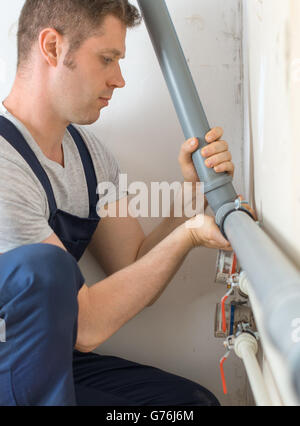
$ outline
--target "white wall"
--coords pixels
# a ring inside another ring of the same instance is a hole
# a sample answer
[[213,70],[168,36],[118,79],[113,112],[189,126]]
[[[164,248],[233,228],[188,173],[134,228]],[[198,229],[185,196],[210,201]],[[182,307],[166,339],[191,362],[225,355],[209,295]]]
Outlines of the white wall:
[[300,236],[299,217],[300,210],[299,171],[299,134],[298,130],[299,110],[300,60],[296,53],[297,48],[299,54],[299,35],[293,25],[293,20],[296,20],[297,14],[292,12],[293,8],[299,7],[296,0],[244,0],[245,10],[245,60],[247,77],[245,81],[246,92],[249,96],[247,101],[246,130],[245,138],[249,143],[249,151],[253,158],[253,173],[250,178],[254,183],[254,190],[253,195],[260,220],[267,231],[296,264],[300,265],[300,247],[299,240]]
[[[199,248],[191,253],[169,287],[157,303],[140,314],[98,349],[103,354],[113,354],[144,363],[148,363],[194,380],[209,388],[226,405],[246,405],[247,393],[247,381],[241,361],[233,355],[225,367],[230,394],[225,398],[222,393],[218,362],[224,351],[222,342],[213,337],[215,305],[225,293],[224,287],[214,284],[216,251]],[[144,25],[128,32],[127,57],[123,64],[123,71],[127,81],[127,87],[115,95],[109,109],[105,110],[100,120],[93,127],[95,131],[117,156],[123,172],[128,172],[130,180],[155,181],[168,181],[181,180],[177,157],[184,138]],[[211,125],[224,126],[226,139],[229,143],[237,169],[235,179],[236,190],[240,193],[244,192],[242,181],[243,171],[243,108],[241,18],[241,0],[166,0],[188,60]],[[14,25],[24,0],[12,0],[7,4],[1,3],[0,26],[1,40],[5,41],[0,47],[0,93],[2,98],[7,94],[13,80],[15,61],[15,37],[9,33],[16,31]],[[88,254],[80,265],[89,283],[93,283],[103,278],[103,273]],[[157,222],[150,219],[142,221],[145,231],[149,232]],[[2,67],[7,68],[6,77]]]
[[[299,27],[300,5],[299,0],[244,0],[244,53],[245,75],[245,150],[246,157],[245,169],[250,195],[256,206],[260,221],[264,229],[299,268],[300,266],[300,170],[299,166],[300,150],[299,138],[300,128],[299,124],[300,100],[300,31]],[[289,394],[279,394],[284,390],[279,387],[279,392],[275,397],[276,404],[289,399]],[[266,373],[266,380],[273,396],[276,391],[271,376]],[[264,371],[268,373],[269,367],[266,360],[263,364]],[[276,357],[271,362],[271,367],[276,365]]]

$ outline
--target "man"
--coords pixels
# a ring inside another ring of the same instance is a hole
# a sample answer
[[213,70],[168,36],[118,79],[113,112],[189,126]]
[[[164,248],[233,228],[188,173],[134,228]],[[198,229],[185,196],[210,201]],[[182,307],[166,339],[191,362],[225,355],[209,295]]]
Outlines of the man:
[[[26,0],[20,17],[18,36],[18,70],[12,90],[3,103],[0,121],[0,168],[0,253],[0,317],[6,324],[6,342],[0,344],[0,405],[218,405],[216,398],[200,385],[157,369],[113,357],[100,356],[90,353],[142,310],[154,302],[164,290],[190,250],[197,246],[231,249],[211,217],[205,216],[203,227],[193,229],[185,224],[186,218],[179,219],[174,217],[167,219],[146,238],[137,220],[131,217],[100,219],[96,211],[98,199],[96,192],[97,182],[108,181],[117,184],[118,168],[114,159],[93,134],[78,126],[95,123],[116,89],[126,86],[120,70],[119,60],[125,57],[125,41],[127,28],[139,24],[139,12],[125,0]],[[209,167],[214,167],[216,172],[234,172],[227,143],[221,140],[222,130],[216,127],[207,136],[208,145],[203,153]],[[76,263],[88,246],[107,274],[107,278],[88,288]],[[198,146],[197,138],[183,143],[179,158],[184,179],[190,182],[198,181],[191,156]],[[126,193],[119,199],[112,199],[111,203],[127,202]]]

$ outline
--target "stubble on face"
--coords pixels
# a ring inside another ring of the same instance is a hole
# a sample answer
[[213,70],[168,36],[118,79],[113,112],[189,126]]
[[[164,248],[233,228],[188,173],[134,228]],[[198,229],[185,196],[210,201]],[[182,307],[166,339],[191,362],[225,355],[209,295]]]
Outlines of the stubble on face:
[[70,47],[64,59],[63,64],[66,67],[70,70],[72,71],[76,69],[77,65],[75,62],[74,54],[75,52],[79,47],[80,43],[79,42]]
[[[116,18],[108,18],[108,20],[101,28],[86,37],[81,36],[81,38],[76,40],[70,41],[67,52],[64,57],[62,63],[67,71],[63,76],[63,79],[59,79],[60,93],[60,97],[64,93],[65,95],[61,105],[64,104],[64,109],[68,111],[67,115],[72,117],[74,122],[81,125],[92,124],[97,121],[103,108],[103,104],[99,104],[99,99],[96,94],[107,98],[111,97],[113,89],[106,86],[105,75],[105,70],[101,89],[101,71],[97,73],[99,54],[97,54],[96,69],[94,65],[95,52],[99,52],[99,47],[95,48],[95,39],[98,44],[101,40],[97,41],[99,37],[107,36],[108,33],[112,31],[112,36],[105,42],[109,45],[116,45],[116,49],[109,48],[108,50],[124,51],[122,48],[124,44],[122,38],[120,43],[120,37],[124,37],[122,33],[123,28],[119,29],[119,24],[114,32],[112,30],[116,24],[110,20]],[[92,71],[89,71],[88,60],[90,50],[92,55],[91,57]],[[114,40],[114,36],[116,40],[111,43],[111,38]],[[83,46],[86,42],[88,46]]]

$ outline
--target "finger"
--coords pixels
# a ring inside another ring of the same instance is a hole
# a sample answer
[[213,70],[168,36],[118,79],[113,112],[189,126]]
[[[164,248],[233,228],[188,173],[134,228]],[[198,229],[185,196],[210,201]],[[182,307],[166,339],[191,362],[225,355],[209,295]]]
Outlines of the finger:
[[230,243],[225,238],[221,237],[220,238],[211,240],[209,241],[209,245],[214,248],[217,248],[221,250],[229,251],[233,251],[233,249]]
[[248,205],[243,204],[242,207],[249,211],[254,219],[257,221],[258,219],[255,211]]
[[220,127],[216,127],[214,128],[208,132],[205,138],[208,143],[219,140],[223,135],[223,129]]
[[208,158],[205,162],[206,166],[210,168],[212,168],[226,162],[231,162],[232,158],[231,154],[229,151],[225,151],[225,152],[220,153],[212,156]]
[[[255,210],[251,208],[252,207],[248,204],[243,204],[243,208],[246,208],[251,213],[255,220],[258,220]],[[239,197],[241,201],[245,201],[244,197],[242,195],[238,195],[238,199]]]
[[230,245],[229,247],[225,247],[221,250],[228,251],[232,252],[233,250],[233,249]]
[[192,163],[192,154],[199,146],[199,142],[197,138],[191,138],[184,142],[181,148],[179,155],[178,160],[180,164]]
[[256,221],[258,220],[258,218],[255,211],[248,205],[246,205],[245,208],[248,209],[251,214]]
[[229,149],[228,143],[225,141],[218,141],[212,143],[208,146],[204,147],[201,151],[202,156],[205,157],[209,157],[216,154],[221,152],[228,151]]
[[220,249],[228,251],[232,251],[233,249],[229,241],[224,238],[223,237],[224,243],[222,244],[222,248],[221,246]]
[[217,244],[219,248],[223,248],[225,247],[229,248],[230,246],[230,244],[228,240],[224,237],[216,223],[214,221],[209,237],[210,243],[214,244],[215,245]]
[[232,176],[233,176],[235,168],[234,164],[230,161],[219,164],[219,165],[214,167],[214,171],[217,173],[227,172],[228,173]]

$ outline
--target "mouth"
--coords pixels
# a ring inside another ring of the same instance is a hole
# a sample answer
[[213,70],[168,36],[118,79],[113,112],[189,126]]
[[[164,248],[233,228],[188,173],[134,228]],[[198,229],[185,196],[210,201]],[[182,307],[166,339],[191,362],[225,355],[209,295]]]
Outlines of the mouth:
[[104,98],[100,97],[99,100],[102,101],[107,107],[109,104],[109,100],[110,102],[111,98]]

